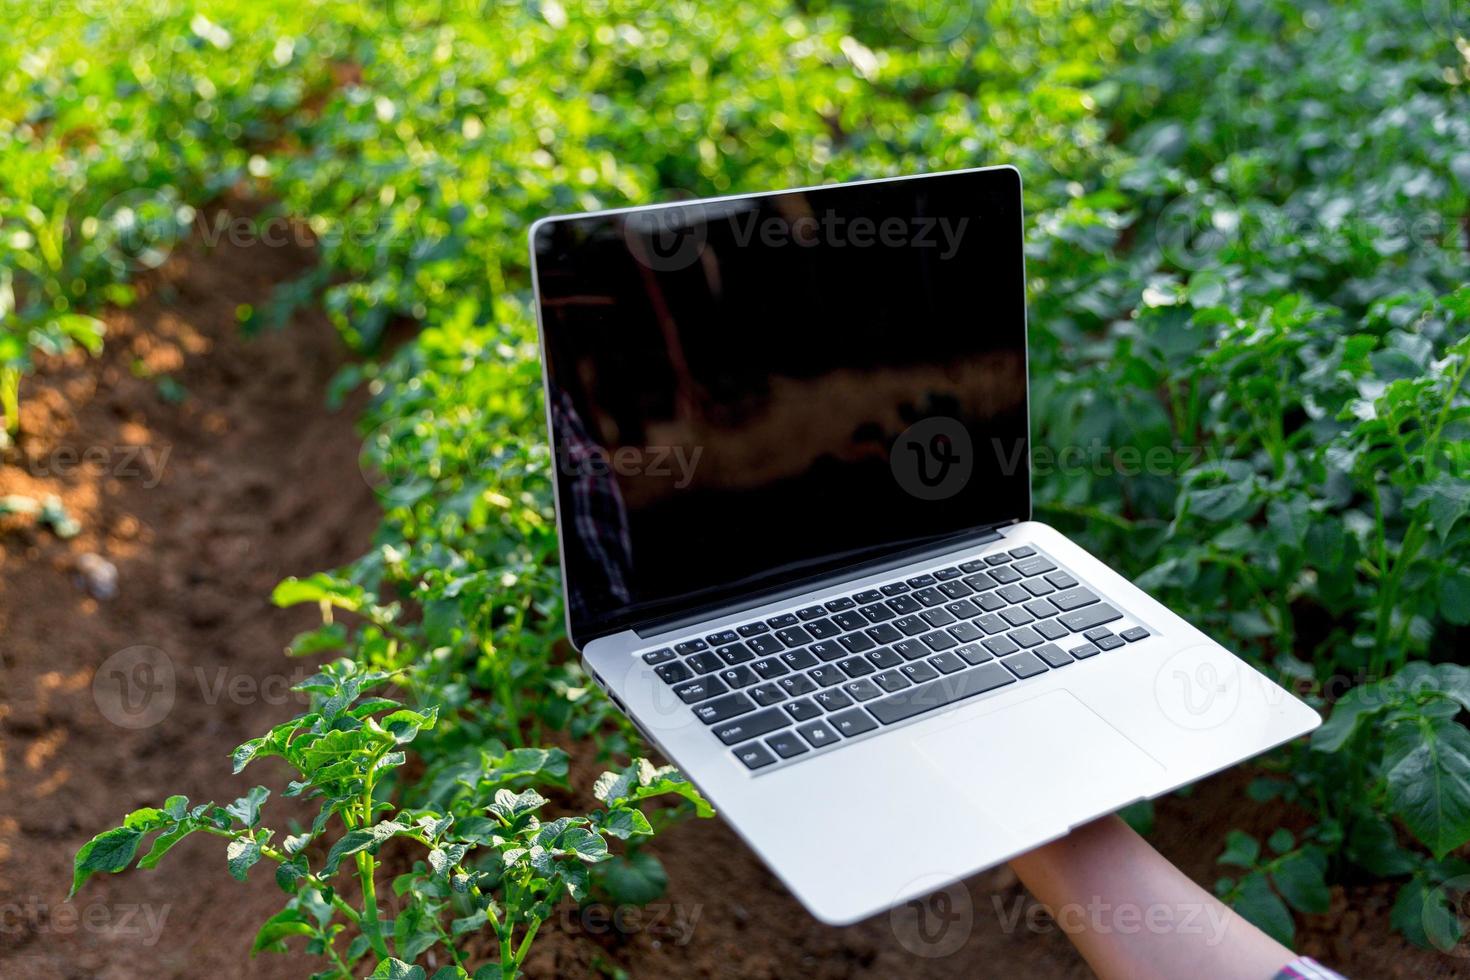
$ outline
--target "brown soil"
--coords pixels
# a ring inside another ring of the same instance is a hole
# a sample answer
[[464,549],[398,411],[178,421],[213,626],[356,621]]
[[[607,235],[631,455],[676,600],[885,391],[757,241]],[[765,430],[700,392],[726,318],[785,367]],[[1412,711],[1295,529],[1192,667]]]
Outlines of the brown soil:
[[[211,251],[191,245],[146,280],[140,304],[109,316],[108,350],[99,358],[71,357],[48,363],[24,391],[24,436],[0,470],[0,494],[57,495],[83,530],[67,542],[20,516],[0,520],[0,911],[0,977],[305,977],[318,963],[305,955],[247,957],[254,931],[284,900],[264,868],[240,884],[226,875],[221,841],[191,838],[173,851],[156,871],[96,876],[71,906],[63,906],[74,850],[128,810],[182,791],[195,800],[233,800],[254,782],[228,775],[228,750],[296,710],[281,694],[303,666],[282,656],[282,647],[313,618],[308,610],[275,610],[265,599],[279,578],[345,563],[367,549],[378,512],[356,465],[355,404],[334,415],[324,407],[323,390],[343,355],[321,315],[300,313],[286,331],[245,340],[236,330],[236,304],[261,301],[272,284],[296,277],[311,257],[297,249],[224,245]],[[1090,976],[1061,933],[1029,901],[1007,870],[993,871],[949,892],[949,906],[928,908],[928,941],[914,940],[914,908],[841,929],[823,926],[809,916],[717,818],[681,824],[652,844],[670,874],[668,894],[644,910],[564,909],[542,932],[528,965],[529,976],[654,978]],[[1389,930],[1390,885],[1335,889],[1333,911],[1303,923],[1300,947],[1354,977],[1451,977],[1463,962],[1412,947]],[[1244,772],[1237,769],[1159,804],[1155,845],[1208,887],[1225,830],[1237,827],[1264,835],[1287,815],[1243,800]],[[118,702],[93,695],[94,672],[114,653],[140,645],[164,652],[173,671],[173,707],[146,728],[118,726]],[[118,567],[118,597],[100,601],[84,592],[77,569],[86,553],[100,554]],[[600,767],[578,746],[575,785],[587,786]],[[158,375],[168,375],[188,392],[179,404],[160,396]],[[68,465],[67,448],[93,459]]]

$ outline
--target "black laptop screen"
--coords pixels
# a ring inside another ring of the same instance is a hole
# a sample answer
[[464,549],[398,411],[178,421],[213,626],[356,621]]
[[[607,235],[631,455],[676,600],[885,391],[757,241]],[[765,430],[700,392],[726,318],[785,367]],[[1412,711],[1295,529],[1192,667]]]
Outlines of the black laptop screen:
[[561,218],[540,223],[533,235],[572,639],[579,646],[599,635],[789,587],[818,576],[915,551],[1029,514],[1029,460],[1020,183],[1014,170],[997,169],[829,187],[609,215]]

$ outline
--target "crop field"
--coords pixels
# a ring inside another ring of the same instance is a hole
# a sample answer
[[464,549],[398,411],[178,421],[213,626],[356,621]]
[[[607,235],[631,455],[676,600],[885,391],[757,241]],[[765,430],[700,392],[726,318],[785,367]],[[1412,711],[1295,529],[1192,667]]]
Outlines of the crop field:
[[962,886],[976,921],[959,944],[936,951],[885,918],[843,931],[812,924],[683,776],[655,754],[585,674],[565,632],[527,245],[530,223],[555,213],[1009,162],[1024,175],[1035,512],[1303,698],[1327,719],[1311,736],[1125,816],[1194,877],[1266,932],[1355,976],[1458,976],[1470,947],[1470,12],[1452,0],[757,0],[728,4],[615,0],[0,0],[0,975],[29,976],[891,976],[1088,975],[1059,934],[1014,927],[1003,871]]

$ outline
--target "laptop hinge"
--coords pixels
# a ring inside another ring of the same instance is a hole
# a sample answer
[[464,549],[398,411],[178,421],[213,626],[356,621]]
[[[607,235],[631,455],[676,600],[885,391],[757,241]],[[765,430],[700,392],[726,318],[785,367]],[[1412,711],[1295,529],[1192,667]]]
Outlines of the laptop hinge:
[[800,581],[776,588],[753,593],[741,599],[731,600],[646,621],[633,626],[633,631],[644,638],[680,629],[779,600],[817,591],[890,569],[897,568],[948,553],[966,550],[1001,539],[1000,529],[1017,523],[1013,520],[983,527],[962,539],[908,552],[846,568],[841,571]]

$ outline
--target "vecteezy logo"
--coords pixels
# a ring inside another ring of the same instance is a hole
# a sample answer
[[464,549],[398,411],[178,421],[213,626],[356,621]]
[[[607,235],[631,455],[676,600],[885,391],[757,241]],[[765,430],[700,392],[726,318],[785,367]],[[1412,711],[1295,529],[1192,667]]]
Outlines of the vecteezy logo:
[[1212,729],[1224,724],[1235,714],[1241,699],[1242,678],[1236,660],[1211,644],[1200,644],[1177,652],[1161,666],[1155,677],[1155,698],[1165,716],[1179,727],[1193,731]]
[[1425,894],[1422,916],[1425,936],[1433,946],[1449,956],[1463,959],[1470,958],[1470,875],[1461,875],[1443,882]]
[[1190,194],[1181,196],[1170,202],[1161,212],[1155,226],[1156,243],[1165,259],[1182,270],[1196,271],[1215,266],[1220,262],[1219,253],[1234,243],[1240,232],[1240,215],[1232,202],[1213,192],[1208,194]]
[[175,698],[175,677],[172,661],[162,650],[147,646],[133,646],[114,653],[101,664],[94,675],[92,688],[94,701],[105,718],[121,728],[142,729],[157,724],[165,718],[171,709]]
[[910,953],[925,958],[937,958],[951,955],[963,947],[973,931],[974,909],[969,892],[961,882],[947,882],[947,876],[936,873],[924,876],[905,886],[904,893],[935,888],[924,897],[913,899],[894,907],[889,914],[890,926],[900,946]]
[[97,241],[106,259],[117,269],[128,273],[156,269],[165,262],[177,241],[186,234],[195,216],[193,209],[182,203],[175,189],[167,187],[155,189],[136,188],[119,194],[108,200],[97,212]]
[[981,16],[981,7],[985,0],[902,0],[888,5],[897,27],[914,40],[928,44],[944,44],[958,37]]
[[1470,0],[1416,0],[1426,24],[1435,32],[1452,45],[1459,39],[1470,39]]
[[707,227],[705,209],[696,203],[648,209],[629,213],[623,219],[624,239],[631,253],[641,264],[655,271],[674,271],[687,268],[699,259],[707,240]]
[[931,417],[914,424],[904,431],[894,443],[890,453],[890,463],[895,479],[907,493],[924,500],[942,500],[957,494],[967,483],[973,471],[974,457],[969,433],[961,423],[950,417]]

